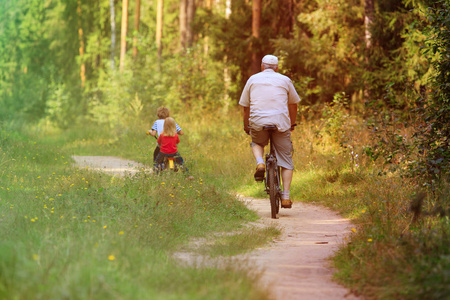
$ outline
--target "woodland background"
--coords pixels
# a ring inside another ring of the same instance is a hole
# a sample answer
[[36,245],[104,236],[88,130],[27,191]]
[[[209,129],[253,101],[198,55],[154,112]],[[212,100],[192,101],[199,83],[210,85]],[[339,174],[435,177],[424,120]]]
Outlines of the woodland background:
[[130,113],[125,109],[137,101],[142,105],[144,114],[153,115],[153,109],[163,103],[175,110],[183,110],[185,105],[198,109],[223,110],[236,104],[243,86],[250,75],[259,71],[259,62],[263,55],[270,53],[280,56],[281,72],[291,77],[303,99],[303,105],[310,109],[331,101],[336,93],[344,92],[352,108],[362,113],[366,110],[365,104],[375,100],[384,108],[397,108],[403,110],[416,105],[417,96],[427,97],[433,72],[432,63],[439,56],[424,50],[432,37],[429,28],[433,21],[428,15],[427,4],[439,7],[446,6],[446,1],[384,0],[282,0],[278,1],[220,0],[183,0],[179,1],[115,0],[25,0],[13,1],[3,0],[0,5],[1,23],[0,82],[2,119],[12,115],[32,121],[46,120],[62,128],[87,120],[115,124]]
[[[450,161],[450,0],[75,0],[0,0],[0,153],[0,206],[11,213],[2,215],[3,232],[0,252],[1,294],[8,298],[39,294],[44,298],[66,292],[83,297],[78,288],[86,277],[91,286],[82,293],[94,292],[106,273],[108,282],[124,295],[130,292],[146,294],[148,289],[166,296],[167,284],[148,286],[153,280],[142,279],[137,289],[129,279],[146,258],[141,256],[142,249],[161,247],[159,232],[167,233],[167,252],[176,244],[221,228],[232,219],[234,224],[253,218],[229,193],[230,189],[261,197],[243,166],[249,163],[247,136],[239,128],[241,120],[238,99],[248,77],[259,71],[260,60],[266,54],[276,54],[280,60],[280,72],[290,77],[302,99],[294,143],[296,147],[293,193],[302,200],[324,204],[350,217],[358,225],[351,242],[337,254],[336,265],[340,282],[368,297],[383,299],[446,299],[450,280],[449,223],[450,205],[449,171]],[[198,182],[188,201],[175,204],[191,206],[197,221],[192,223],[192,216],[179,216],[185,209],[156,212],[146,204],[165,200],[171,210],[174,195],[167,196],[167,188],[145,174],[138,180],[117,184],[99,175],[83,171],[79,174],[60,162],[71,155],[119,155],[151,164],[145,132],[156,118],[156,108],[167,105],[186,133],[181,147],[194,174],[207,179]],[[61,215],[86,219],[101,216],[119,230],[136,227],[136,215],[150,225],[162,222],[160,227],[138,232],[130,253],[128,242],[124,241],[121,264],[127,269],[122,278],[116,282],[117,271],[104,269],[105,262],[95,256],[98,239],[107,244],[102,251],[109,253],[117,247],[114,236],[105,236],[101,228],[93,229],[75,223],[59,223],[50,218],[48,194],[59,200],[61,190],[66,199],[60,202]],[[187,285],[183,276],[172,282],[176,299],[188,289],[197,297],[196,285]],[[227,274],[217,280],[205,273],[226,297],[229,287],[243,280],[229,279],[234,284],[222,285]],[[48,230],[50,225],[55,231],[78,232],[69,246],[64,244],[66,240]],[[80,259],[67,258],[68,248],[76,254],[81,243],[85,246]],[[50,278],[49,290],[39,288],[43,278]],[[205,218],[215,226],[199,231],[199,224],[205,224]],[[92,268],[87,274],[74,272],[67,265],[79,270]],[[82,188],[73,192],[72,176]],[[158,265],[164,275],[174,267]],[[20,276],[36,279],[25,286]],[[93,262],[98,268],[98,279],[93,279]],[[168,263],[166,252],[156,252],[165,257],[157,263]],[[46,251],[49,245],[59,245],[57,250]],[[54,183],[55,173],[65,174]],[[247,284],[241,291],[248,297]],[[105,298],[111,295],[106,284]],[[255,299],[266,293],[257,291]],[[203,206],[210,200],[215,206]]]
[[[448,170],[448,123],[449,62],[448,1],[390,0],[254,0],[164,0],[153,1],[139,0],[23,0],[15,1],[3,0],[0,5],[0,115],[2,120],[20,124],[27,122],[66,129],[77,124],[98,124],[121,131],[142,118],[152,119],[157,106],[166,105],[174,111],[201,115],[206,112],[221,114],[236,106],[242,88],[249,76],[259,71],[259,62],[263,55],[270,53],[280,56],[281,72],[290,77],[303,100],[299,114],[305,119],[321,117],[323,106],[338,105],[348,113],[362,116],[378,139],[365,150],[375,159],[382,153],[387,160],[408,160],[412,151],[416,151],[412,169],[432,180]],[[399,128],[416,128],[410,137],[396,135]],[[380,136],[384,133],[394,137],[390,142]]]

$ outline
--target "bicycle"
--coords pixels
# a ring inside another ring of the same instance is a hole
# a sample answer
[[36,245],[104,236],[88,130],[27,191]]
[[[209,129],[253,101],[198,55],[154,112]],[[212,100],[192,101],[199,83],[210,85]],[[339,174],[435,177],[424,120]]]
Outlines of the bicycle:
[[277,130],[277,127],[274,125],[263,126],[263,130],[269,131],[269,138],[270,152],[265,154],[266,168],[266,175],[264,179],[265,183],[265,191],[269,194],[271,207],[271,218],[276,219],[280,208],[281,198],[281,168],[278,166],[275,151],[274,145],[272,139],[272,132]]
[[[173,154],[165,154],[164,157],[163,161],[159,164],[154,166],[154,172],[157,174],[167,169],[174,172],[178,172],[182,167],[183,163],[183,159],[179,156],[178,152]],[[146,134],[150,136],[150,131],[147,131]],[[155,134],[154,138],[157,139],[157,137]]]
[[181,170],[184,172],[187,172],[187,168],[184,167],[182,157],[177,153],[170,155],[165,154],[164,157],[163,161],[159,164],[154,166],[154,171],[156,174],[160,174],[161,172],[165,170],[169,170],[173,172],[177,172]]

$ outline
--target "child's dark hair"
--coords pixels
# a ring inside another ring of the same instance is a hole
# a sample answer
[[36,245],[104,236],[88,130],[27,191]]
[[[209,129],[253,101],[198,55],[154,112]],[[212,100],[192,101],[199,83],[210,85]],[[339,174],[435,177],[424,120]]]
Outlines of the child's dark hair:
[[165,107],[159,107],[157,110],[157,117],[160,119],[167,119],[165,118],[169,117],[170,113],[169,109]]

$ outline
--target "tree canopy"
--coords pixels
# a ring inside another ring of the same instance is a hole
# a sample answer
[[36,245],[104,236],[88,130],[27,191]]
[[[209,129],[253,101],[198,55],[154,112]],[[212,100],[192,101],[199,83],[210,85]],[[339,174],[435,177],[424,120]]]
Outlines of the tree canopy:
[[425,0],[266,0],[258,1],[242,0],[216,1],[185,0],[181,1],[117,0],[20,0],[0,2],[0,117],[4,120],[50,123],[63,129],[85,121],[110,126],[125,126],[134,120],[153,114],[155,108],[161,105],[170,106],[172,110],[199,114],[203,111],[222,112],[237,104],[241,90],[247,79],[256,71],[251,68],[266,54],[276,54],[280,59],[280,72],[290,77],[302,99],[302,112],[310,112],[305,117],[314,117],[320,107],[344,95],[346,109],[368,118],[369,123],[397,119],[405,121],[426,120],[417,134],[416,144],[427,152],[429,159],[424,169],[437,173],[445,170],[449,160],[448,141],[449,46],[448,0],[431,1]]

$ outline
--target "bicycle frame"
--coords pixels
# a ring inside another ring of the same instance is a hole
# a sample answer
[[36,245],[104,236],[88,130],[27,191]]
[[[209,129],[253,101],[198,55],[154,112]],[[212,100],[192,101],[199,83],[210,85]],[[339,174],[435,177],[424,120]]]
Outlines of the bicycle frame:
[[174,172],[178,172],[180,168],[180,164],[178,163],[176,159],[178,157],[174,156],[173,157],[169,156],[166,156],[160,164],[154,166],[154,172],[157,174],[159,174],[164,171],[167,170]]
[[[281,187],[280,189],[281,179],[280,168],[277,163],[276,155],[274,146],[272,138],[272,132],[278,129],[274,126],[266,126],[262,129],[269,131],[269,136],[270,152],[265,154],[266,162],[265,190],[269,194],[270,198],[271,208],[271,212],[272,218],[276,218],[276,214],[278,214],[280,206],[281,198]],[[270,181],[273,180],[273,182]]]
[[161,170],[165,170],[168,169],[172,171],[177,172],[178,170],[178,165],[175,160],[175,159],[174,155],[173,157],[167,156],[169,157],[165,157],[163,162]]
[[174,159],[172,156],[171,158],[167,158],[169,163],[169,169],[173,169],[175,168]]

